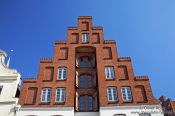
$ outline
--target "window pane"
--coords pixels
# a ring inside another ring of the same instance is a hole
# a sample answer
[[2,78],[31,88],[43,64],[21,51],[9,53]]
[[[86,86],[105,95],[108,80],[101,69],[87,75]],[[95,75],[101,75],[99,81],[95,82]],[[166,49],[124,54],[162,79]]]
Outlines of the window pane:
[[122,93],[123,101],[131,101],[132,99],[132,97],[130,87],[122,87]]
[[93,109],[93,97],[92,96],[88,96],[88,111],[92,111]]
[[82,42],[84,43],[88,43],[89,41],[89,35],[87,34],[82,34]]
[[66,92],[65,94],[65,88],[57,88],[55,101],[58,102],[64,102],[65,100],[65,96]]
[[51,89],[49,88],[45,88],[43,89],[42,90],[41,101],[44,102],[49,102],[50,101],[51,93]]
[[116,87],[108,87],[107,90],[108,96],[108,100],[111,101],[117,101],[118,100],[117,95],[117,91]]
[[67,72],[66,68],[58,68],[58,79],[65,80],[67,76]]
[[105,74],[107,79],[114,79],[114,68],[112,67],[105,67]]

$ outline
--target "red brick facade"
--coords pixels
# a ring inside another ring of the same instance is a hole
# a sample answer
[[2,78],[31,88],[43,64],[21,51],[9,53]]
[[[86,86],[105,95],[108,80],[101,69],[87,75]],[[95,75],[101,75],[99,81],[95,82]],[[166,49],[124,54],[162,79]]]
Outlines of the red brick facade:
[[[160,104],[154,97],[152,93],[151,87],[147,76],[135,76],[132,66],[131,59],[128,57],[118,57],[116,46],[116,42],[113,40],[104,40],[103,29],[101,26],[92,26],[92,17],[88,16],[80,16],[78,19],[78,27],[69,27],[67,33],[67,41],[59,41],[55,42],[54,55],[51,59],[44,58],[40,60],[38,75],[36,79],[32,78],[25,79],[24,78],[20,96],[19,103],[23,107],[60,107],[64,106],[67,107],[73,107],[79,112],[78,105],[79,97],[82,95],[89,95],[93,96],[93,111],[98,111],[100,106],[119,106],[130,105],[143,104],[147,105],[156,104]],[[81,75],[91,75],[93,78],[93,87],[84,89],[78,87],[78,80]],[[56,89],[59,87],[66,88],[66,98],[64,103],[55,103],[55,99]],[[52,88],[52,93],[50,102],[46,103],[41,103],[41,94],[42,88],[47,88]],[[130,87],[132,96],[132,100],[129,102],[123,102],[122,98],[121,87],[125,86]],[[108,102],[107,87],[117,87],[117,95],[118,99],[117,102]],[[115,79],[106,79],[105,74],[105,66],[112,66],[114,69]],[[67,67],[67,76],[66,80],[58,80],[58,67]],[[91,69],[86,67],[82,68],[79,67],[78,60],[83,60],[81,59],[91,61],[92,65]],[[82,34],[88,34],[89,38],[89,43],[82,43]]]

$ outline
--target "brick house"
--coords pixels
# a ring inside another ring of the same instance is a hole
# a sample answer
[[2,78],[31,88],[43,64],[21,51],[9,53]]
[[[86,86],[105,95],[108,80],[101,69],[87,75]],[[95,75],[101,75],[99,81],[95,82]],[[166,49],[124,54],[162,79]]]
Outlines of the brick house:
[[161,103],[162,107],[162,109],[164,113],[165,116],[175,116],[175,101],[174,101],[170,99],[165,97],[166,96],[161,96],[159,99]]
[[28,115],[37,116],[87,116],[96,116],[163,116],[162,111],[158,100],[155,99],[152,92],[148,76],[135,76],[134,73],[130,57],[119,57],[116,48],[116,42],[113,40],[104,40],[103,27],[99,26],[92,26],[92,16],[78,16],[78,27],[68,27],[67,34],[67,40],[63,41],[55,41],[54,54],[53,58],[42,58],[40,61],[38,74],[37,78],[25,78],[23,81],[19,103],[21,107],[17,114],[19,116],[24,116]]

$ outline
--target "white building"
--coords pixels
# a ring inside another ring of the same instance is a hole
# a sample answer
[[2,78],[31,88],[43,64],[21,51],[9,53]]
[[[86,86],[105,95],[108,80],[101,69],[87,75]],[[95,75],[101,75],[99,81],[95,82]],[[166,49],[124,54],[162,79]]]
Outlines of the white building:
[[18,101],[18,97],[17,97],[19,93],[17,92],[19,92],[18,88],[18,84],[20,80],[20,75],[17,71],[13,69],[9,69],[7,64],[5,63],[5,59],[7,56],[7,55],[4,51],[0,50],[0,116],[15,116],[15,114],[17,107],[16,105]]

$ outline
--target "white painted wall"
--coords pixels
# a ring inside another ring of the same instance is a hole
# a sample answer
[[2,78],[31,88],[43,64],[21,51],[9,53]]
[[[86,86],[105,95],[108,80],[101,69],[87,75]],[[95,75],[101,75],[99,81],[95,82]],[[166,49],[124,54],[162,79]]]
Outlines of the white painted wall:
[[30,115],[41,116],[52,116],[56,115],[65,116],[74,116],[74,108],[72,107],[49,107],[51,108],[47,107],[48,108],[39,107],[23,108],[24,107],[20,108],[20,110],[18,111],[16,116],[26,116]]
[[100,116],[114,116],[114,114],[126,114],[126,116],[139,116],[139,114],[144,112],[147,113],[151,113],[151,116],[164,116],[162,112],[161,106],[159,105],[138,105],[136,106],[121,106],[105,107],[100,107]]
[[20,75],[17,71],[13,69],[9,69],[6,64],[5,61],[5,57],[6,59],[7,55],[4,51],[0,50],[0,86],[2,86],[3,87],[0,95],[0,116],[14,116],[15,114],[15,107],[18,101],[18,98],[15,98],[15,95],[17,90],[18,84],[20,80]]

